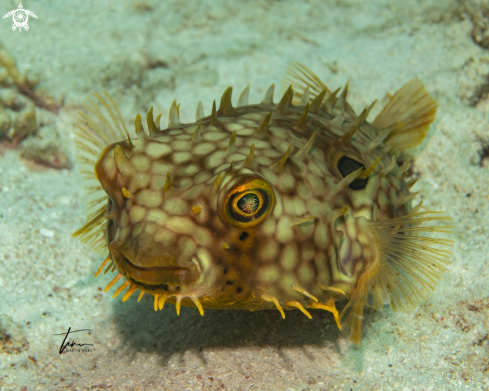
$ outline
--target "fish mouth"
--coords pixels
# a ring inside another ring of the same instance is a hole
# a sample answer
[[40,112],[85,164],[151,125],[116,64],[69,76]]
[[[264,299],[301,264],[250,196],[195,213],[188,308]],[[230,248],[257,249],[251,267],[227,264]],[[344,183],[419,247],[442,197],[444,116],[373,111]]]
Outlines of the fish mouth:
[[[158,289],[162,287],[167,290],[173,286],[177,287],[183,284],[191,283],[195,269],[194,265],[189,265],[189,267],[172,265],[168,266],[139,266],[134,264],[116,242],[110,243],[110,251],[118,269],[122,272],[134,282],[143,286],[147,289]],[[154,263],[160,263],[164,264],[172,263],[174,264],[180,261],[173,258],[171,263],[166,259],[162,259]]]
[[123,261],[130,267],[135,271],[139,272],[140,273],[149,272],[153,273],[162,271],[165,272],[183,273],[191,271],[188,268],[182,267],[171,266],[165,267],[164,266],[142,267],[134,265],[127,257],[123,256]]

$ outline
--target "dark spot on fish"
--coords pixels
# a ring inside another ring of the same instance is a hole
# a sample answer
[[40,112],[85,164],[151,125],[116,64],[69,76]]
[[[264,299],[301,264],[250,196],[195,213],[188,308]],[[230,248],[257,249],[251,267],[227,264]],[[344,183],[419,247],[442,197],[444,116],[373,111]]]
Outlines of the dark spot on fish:
[[243,288],[242,287],[238,287],[236,290],[237,293],[241,293],[243,290]]
[[243,241],[250,235],[246,232],[242,232],[240,236],[239,235],[239,240]]
[[[343,178],[356,171],[362,167],[364,171],[366,167],[361,163],[344,155],[338,162],[337,167]],[[368,177],[364,179],[355,179],[348,187],[353,190],[361,190],[365,188],[367,184]]]
[[175,291],[180,291],[181,288],[178,286],[177,285],[175,289],[177,290]]
[[229,280],[225,282],[227,283],[225,284],[229,285],[233,285],[233,281]]
[[228,272],[228,269],[226,268],[224,268],[223,273],[225,276]]

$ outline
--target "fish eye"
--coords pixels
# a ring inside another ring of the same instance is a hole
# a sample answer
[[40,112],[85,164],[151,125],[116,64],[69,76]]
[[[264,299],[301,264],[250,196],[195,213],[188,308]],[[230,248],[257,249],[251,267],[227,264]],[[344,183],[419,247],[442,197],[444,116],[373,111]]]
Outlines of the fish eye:
[[271,186],[265,179],[256,177],[252,178],[244,177],[237,181],[233,185],[226,193],[222,209],[225,220],[234,225],[240,228],[247,228],[255,226],[265,219],[272,209],[275,202],[275,198],[273,190]]
[[[365,166],[361,163],[347,156],[343,156],[338,162],[337,167],[343,178],[347,176],[353,172],[361,168],[365,171]],[[365,189],[368,181],[368,177],[364,179],[356,178],[349,186],[350,189],[355,190],[360,190]]]

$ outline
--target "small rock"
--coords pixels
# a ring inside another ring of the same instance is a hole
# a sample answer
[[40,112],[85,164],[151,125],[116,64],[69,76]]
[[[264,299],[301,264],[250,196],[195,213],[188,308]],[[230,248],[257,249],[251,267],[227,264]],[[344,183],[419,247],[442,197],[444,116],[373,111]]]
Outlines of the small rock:
[[40,234],[45,237],[51,238],[54,237],[54,231],[42,228],[40,231]]

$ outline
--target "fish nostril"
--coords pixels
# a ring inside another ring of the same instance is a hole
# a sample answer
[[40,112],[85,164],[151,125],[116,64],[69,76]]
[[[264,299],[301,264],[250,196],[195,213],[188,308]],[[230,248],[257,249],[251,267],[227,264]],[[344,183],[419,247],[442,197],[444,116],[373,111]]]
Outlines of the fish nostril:
[[243,231],[240,235],[239,238],[239,240],[244,241],[249,235],[248,233]]

